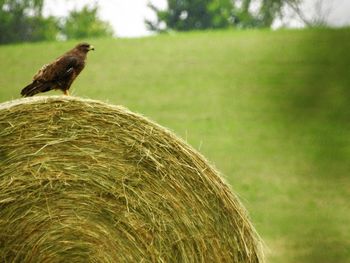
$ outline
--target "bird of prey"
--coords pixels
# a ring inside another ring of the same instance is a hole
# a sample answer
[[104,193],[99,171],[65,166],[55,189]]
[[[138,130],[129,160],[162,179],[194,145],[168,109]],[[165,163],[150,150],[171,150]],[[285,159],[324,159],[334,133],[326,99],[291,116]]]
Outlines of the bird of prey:
[[85,66],[85,62],[87,54],[90,50],[94,50],[93,46],[87,43],[80,43],[72,49],[67,52],[61,56],[51,63],[45,65],[34,75],[32,83],[28,85],[22,89],[21,94],[24,97],[29,97],[41,92],[46,92],[52,90],[62,90],[65,95],[70,95],[68,91],[72,83],[82,70]]

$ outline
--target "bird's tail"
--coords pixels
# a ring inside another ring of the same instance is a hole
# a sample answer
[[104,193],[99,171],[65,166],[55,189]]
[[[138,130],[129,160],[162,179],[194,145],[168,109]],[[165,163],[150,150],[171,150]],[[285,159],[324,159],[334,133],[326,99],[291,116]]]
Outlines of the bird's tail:
[[24,98],[25,97],[33,96],[38,93],[43,92],[50,90],[51,84],[49,83],[42,83],[34,81],[35,82],[33,82],[22,89],[21,94]]

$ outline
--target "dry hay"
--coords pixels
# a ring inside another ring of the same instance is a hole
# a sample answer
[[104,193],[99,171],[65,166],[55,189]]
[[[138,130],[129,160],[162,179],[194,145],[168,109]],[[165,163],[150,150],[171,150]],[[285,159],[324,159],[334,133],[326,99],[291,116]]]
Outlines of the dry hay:
[[262,262],[259,240],[242,206],[218,174],[201,155],[169,131],[139,115],[133,113],[124,108],[84,99],[63,97],[36,97],[0,104],[0,262],[7,262]]

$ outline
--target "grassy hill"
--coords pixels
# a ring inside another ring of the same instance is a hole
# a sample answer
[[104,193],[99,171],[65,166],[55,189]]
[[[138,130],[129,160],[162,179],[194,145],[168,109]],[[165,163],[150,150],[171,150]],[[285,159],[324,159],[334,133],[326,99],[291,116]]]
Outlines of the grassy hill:
[[[97,48],[95,52],[89,54],[88,65],[72,86],[73,95],[97,99],[123,105],[134,111],[140,112],[174,131],[203,153],[227,178],[249,211],[255,225],[265,241],[269,251],[267,255],[269,262],[326,262],[339,263],[350,262],[350,205],[350,43],[350,29],[337,30],[283,31],[249,31],[237,32],[225,31],[168,35],[139,39],[120,40],[102,39],[89,41]],[[0,102],[19,97],[20,89],[28,83],[37,69],[73,46],[74,42],[0,46]]]

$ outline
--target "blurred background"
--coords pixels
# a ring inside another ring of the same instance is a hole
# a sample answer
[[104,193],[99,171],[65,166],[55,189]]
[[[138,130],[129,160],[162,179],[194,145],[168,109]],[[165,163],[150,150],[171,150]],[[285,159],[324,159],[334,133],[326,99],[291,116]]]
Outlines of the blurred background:
[[[342,263],[350,262],[350,68],[350,1],[346,0],[142,0],[85,1],[76,0],[0,0],[0,102],[19,98],[20,90],[31,81],[32,77],[42,65],[48,63],[81,41],[87,41],[96,47],[96,51],[88,54],[88,64],[71,88],[74,95],[122,105],[147,116],[172,130],[205,155],[223,175],[244,203],[255,226],[265,242],[268,262]],[[44,95],[61,94],[58,92],[51,92]]]

